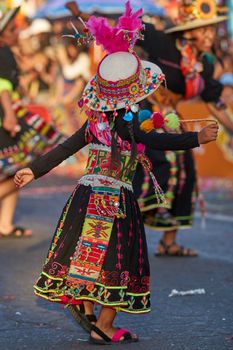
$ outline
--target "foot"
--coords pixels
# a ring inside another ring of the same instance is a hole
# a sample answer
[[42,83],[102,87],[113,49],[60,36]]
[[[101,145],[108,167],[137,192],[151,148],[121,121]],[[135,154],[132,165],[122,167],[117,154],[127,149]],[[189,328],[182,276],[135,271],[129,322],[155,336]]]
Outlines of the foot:
[[173,242],[169,244],[166,243],[162,240],[160,240],[160,242],[157,248],[157,250],[155,254],[157,256],[171,256],[190,257],[194,257],[198,256],[198,253],[194,250],[190,248],[186,248],[180,245],[179,245],[175,242]]
[[90,337],[90,341],[93,343],[99,344],[118,343],[124,343],[137,342],[139,339],[136,334],[131,333],[129,330],[116,328],[112,326],[110,327],[99,326],[95,325],[97,326],[93,326]]
[[12,227],[5,229],[7,228],[0,228],[0,237],[9,237],[16,238],[27,237],[31,237],[32,235],[32,231],[31,229],[27,229],[23,227],[13,226]]

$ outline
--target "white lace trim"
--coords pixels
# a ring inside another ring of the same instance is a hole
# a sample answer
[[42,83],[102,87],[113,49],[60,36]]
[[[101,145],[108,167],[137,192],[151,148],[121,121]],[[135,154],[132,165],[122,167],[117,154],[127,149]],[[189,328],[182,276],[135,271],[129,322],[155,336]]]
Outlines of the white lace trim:
[[119,189],[119,188],[123,187],[131,191],[133,191],[132,185],[119,180],[115,179],[111,177],[102,175],[94,174],[88,174],[83,176],[79,179],[78,184],[84,185],[86,186],[99,187],[103,186],[108,187]]
[[90,145],[90,149],[99,150],[103,150],[111,152],[109,151],[111,151],[111,147],[110,147],[106,145],[101,144],[91,143]]

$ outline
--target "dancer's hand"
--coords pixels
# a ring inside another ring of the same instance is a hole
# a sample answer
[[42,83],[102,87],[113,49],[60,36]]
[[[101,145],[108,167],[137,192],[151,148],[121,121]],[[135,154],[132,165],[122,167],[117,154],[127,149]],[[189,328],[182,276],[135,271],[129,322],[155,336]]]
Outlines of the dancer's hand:
[[214,141],[217,139],[219,126],[218,125],[217,123],[210,123],[212,124],[208,125],[201,130],[198,134],[198,140],[199,144],[205,144],[209,142]]
[[15,185],[19,188],[21,188],[28,184],[32,181],[34,180],[34,175],[31,169],[29,168],[25,168],[16,172],[14,179]]

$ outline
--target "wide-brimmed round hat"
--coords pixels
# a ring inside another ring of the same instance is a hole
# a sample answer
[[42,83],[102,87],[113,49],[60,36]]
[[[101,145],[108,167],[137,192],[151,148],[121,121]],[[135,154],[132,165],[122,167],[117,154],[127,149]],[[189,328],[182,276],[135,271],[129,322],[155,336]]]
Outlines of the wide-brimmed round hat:
[[217,5],[215,0],[181,0],[178,6],[179,15],[177,21],[176,25],[166,30],[165,29],[165,33],[171,33],[189,30],[219,23],[223,21],[227,20],[228,16],[218,15],[218,10]]
[[147,61],[141,61],[135,53],[127,52],[115,52],[104,57],[98,66],[97,73],[90,81],[85,88],[82,99],[79,103],[80,107],[84,105],[93,110],[100,111],[106,111],[117,110],[123,108],[128,108],[132,105],[144,99],[155,91],[160,85],[164,81],[165,77],[160,68],[156,65]]
[[15,17],[18,12],[20,8],[19,6],[17,7],[16,7],[6,12],[6,13],[2,19],[0,21],[0,34],[2,33],[10,21]]
[[144,28],[141,20],[142,10],[133,12],[128,0],[125,5],[125,12],[118,20],[114,28],[109,24],[106,18],[91,16],[87,23],[83,23],[85,27],[83,34],[80,34],[74,26],[75,32],[74,38],[77,40],[78,44],[85,42],[89,42],[94,39],[98,45],[101,45],[107,53],[98,65],[96,74],[90,81],[85,88],[82,98],[78,103],[80,107],[86,107],[92,110],[99,111],[115,111],[124,108],[128,111],[130,109],[136,112],[138,108],[136,104],[154,92],[166,78],[158,66],[150,62],[140,60],[133,49],[134,45],[138,39],[143,39],[142,32]]

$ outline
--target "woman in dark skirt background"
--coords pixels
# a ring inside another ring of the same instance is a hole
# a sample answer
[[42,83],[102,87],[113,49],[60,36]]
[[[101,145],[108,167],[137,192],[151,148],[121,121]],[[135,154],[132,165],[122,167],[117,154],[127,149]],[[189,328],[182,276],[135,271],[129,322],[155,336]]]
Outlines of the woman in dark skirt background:
[[[138,205],[133,193],[132,180],[138,160],[149,170],[149,161],[144,155],[142,145],[149,145],[155,149],[163,150],[168,149],[176,150],[196,147],[200,144],[216,139],[218,127],[212,124],[198,132],[189,132],[181,135],[167,134],[158,134],[153,130],[147,134],[141,130],[137,112],[139,108],[138,103],[158,89],[165,77],[157,66],[146,61],[140,61],[132,49],[136,39],[140,35],[142,27],[140,18],[141,10],[133,14],[127,1],[125,14],[119,19],[115,28],[109,26],[105,18],[90,17],[84,33],[80,37],[80,41],[90,40],[93,35],[108,53],[99,64],[96,74],[87,85],[79,104],[86,112],[88,120],[81,129],[59,146],[31,164],[29,168],[22,169],[16,173],[15,182],[18,187],[23,187],[34,179],[42,176],[68,157],[89,143],[90,144],[88,161],[86,170],[64,208],[57,227],[41,274],[34,288],[37,295],[50,301],[62,303],[77,310],[81,324],[90,334],[90,341],[95,344],[125,343],[138,341],[138,337],[129,330],[114,327],[113,322],[118,311],[136,314],[148,313],[150,309],[150,292],[149,285],[150,275],[145,232]],[[94,327],[93,303],[102,306]],[[159,186],[154,178],[155,189],[160,199],[161,194]]]
[[[221,100],[222,86],[219,82],[213,79],[214,68],[210,53],[215,37],[215,24],[224,21],[226,17],[217,15],[217,6],[214,0],[192,1],[181,1],[179,5],[179,16],[176,26],[171,27],[166,33],[156,30],[153,25],[146,24],[145,31],[145,40],[136,42],[147,54],[149,60],[160,66],[166,77],[167,89],[160,89],[145,103],[145,108],[155,111],[161,111],[165,117],[176,112],[176,107],[181,100],[187,100],[198,97],[207,103],[212,115],[228,129],[233,130],[233,124],[228,115],[224,104]],[[139,205],[143,215],[143,220],[146,225],[155,230],[164,232],[156,251],[157,256],[196,256],[197,252],[192,249],[183,247],[177,243],[177,234],[179,229],[191,228],[192,224],[194,207],[198,196],[197,184],[194,159],[191,150],[177,152],[153,150],[147,146],[146,155],[151,159],[154,174],[165,193],[166,204],[162,206],[157,203],[151,180],[145,176],[142,167],[138,165],[134,181],[135,193],[139,201]],[[171,127],[157,129],[158,132],[173,132],[180,133],[185,130],[181,127]],[[162,43],[160,46],[155,43]]]
[[13,176],[18,169],[24,167],[37,157],[61,140],[61,136],[38,115],[27,112],[27,107],[22,105],[21,98],[17,90],[18,84],[19,72],[15,58],[11,48],[17,44],[17,33],[14,18],[20,8],[16,8],[7,13],[0,23],[0,237],[26,237],[32,234],[31,230],[20,227],[14,226],[13,221],[17,202],[18,194],[13,181]]

